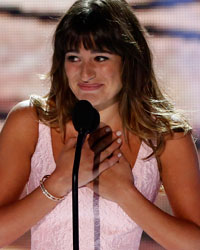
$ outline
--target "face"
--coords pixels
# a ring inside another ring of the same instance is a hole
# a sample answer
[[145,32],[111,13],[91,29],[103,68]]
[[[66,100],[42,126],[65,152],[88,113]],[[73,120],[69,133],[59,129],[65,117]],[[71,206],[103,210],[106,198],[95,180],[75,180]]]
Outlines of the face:
[[100,51],[86,50],[82,45],[78,51],[68,51],[66,54],[65,65],[65,69],[66,75],[68,79],[69,85],[72,91],[78,100],[87,100],[93,104],[99,111],[104,109],[117,102],[117,95],[120,91],[122,87],[121,76],[122,68],[122,64],[121,57],[108,51]]

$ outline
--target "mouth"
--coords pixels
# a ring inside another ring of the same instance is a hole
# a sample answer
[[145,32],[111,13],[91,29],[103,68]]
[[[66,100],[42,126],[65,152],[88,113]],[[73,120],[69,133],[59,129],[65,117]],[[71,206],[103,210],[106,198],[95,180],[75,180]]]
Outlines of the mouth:
[[96,83],[92,84],[78,83],[79,88],[84,91],[92,91],[100,89],[103,85],[103,84]]

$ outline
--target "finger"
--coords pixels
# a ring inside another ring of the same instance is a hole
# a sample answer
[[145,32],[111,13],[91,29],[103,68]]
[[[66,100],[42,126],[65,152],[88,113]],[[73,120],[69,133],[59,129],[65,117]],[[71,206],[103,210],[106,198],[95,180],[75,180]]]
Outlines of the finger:
[[102,150],[100,149],[102,148],[105,146],[105,142],[100,146],[99,146],[98,150],[99,150],[101,151],[99,152],[98,153],[97,148],[96,150],[97,152],[96,156],[95,157],[94,164],[97,165],[104,161],[105,159],[113,157],[112,156],[112,154],[116,155],[118,155],[113,153],[120,148],[122,144],[122,140],[121,138],[117,138],[109,145],[111,146],[108,146]]
[[119,149],[118,149],[114,151],[113,154],[114,155],[118,156],[120,161],[121,161],[122,158],[123,160],[124,156],[121,150]]
[[102,172],[118,163],[120,159],[122,156],[123,155],[119,152],[118,154],[114,154],[109,158],[105,159],[99,166],[97,175],[101,174]]
[[94,146],[100,139],[109,134],[109,135],[112,134],[112,131],[110,127],[109,126],[105,126],[103,127],[98,129],[91,134],[88,139],[88,142],[91,148],[95,147]]
[[114,142],[117,138],[121,137],[122,134],[121,131],[118,131],[114,133],[115,132],[113,132],[106,135],[98,141],[97,142],[93,147],[92,149],[95,153],[96,154],[97,154],[104,150]]
[[116,155],[120,154],[121,156],[119,158],[119,163],[124,162],[128,162],[128,161],[124,155],[121,150],[117,150],[112,154]]
[[132,170],[131,164],[129,162],[122,152],[121,150],[116,150],[114,153],[114,155],[119,155],[117,156],[121,155],[119,158],[118,164],[119,163],[120,164],[121,163],[122,164],[129,165],[130,169]]

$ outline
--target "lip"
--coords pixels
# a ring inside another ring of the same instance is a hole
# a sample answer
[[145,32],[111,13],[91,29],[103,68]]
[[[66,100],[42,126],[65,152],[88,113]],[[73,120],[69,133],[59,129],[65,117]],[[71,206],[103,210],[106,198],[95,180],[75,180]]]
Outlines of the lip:
[[84,91],[92,91],[100,89],[103,85],[103,84],[96,83],[92,84],[78,83],[79,88]]

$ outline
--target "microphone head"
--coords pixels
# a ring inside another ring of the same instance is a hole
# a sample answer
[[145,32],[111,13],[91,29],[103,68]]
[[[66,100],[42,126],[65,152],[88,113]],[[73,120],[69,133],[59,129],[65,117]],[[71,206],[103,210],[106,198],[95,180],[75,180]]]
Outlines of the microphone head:
[[77,102],[72,113],[72,121],[75,129],[80,133],[90,133],[97,129],[98,125],[99,127],[100,120],[100,116],[97,110],[93,107],[91,103],[85,100],[81,100]]

